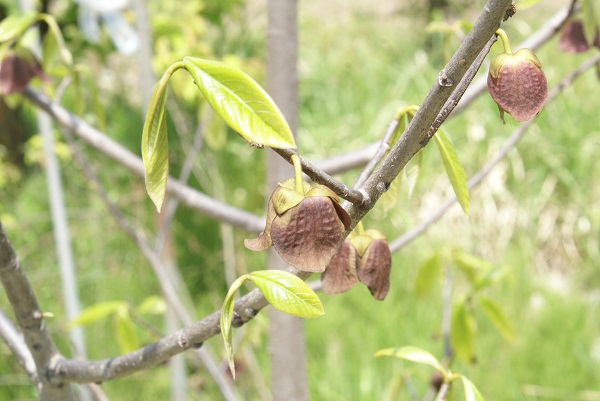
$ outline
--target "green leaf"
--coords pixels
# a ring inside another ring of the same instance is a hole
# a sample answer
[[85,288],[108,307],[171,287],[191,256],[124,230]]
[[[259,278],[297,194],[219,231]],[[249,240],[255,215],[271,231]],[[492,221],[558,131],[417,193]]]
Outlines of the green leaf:
[[264,90],[253,80],[243,72],[224,63],[189,57],[184,57],[183,65],[193,77],[195,83],[215,112],[235,131],[251,144],[276,148],[296,148],[293,135],[287,122],[274,102]]
[[254,283],[272,306],[281,311],[296,316],[307,318],[311,318],[321,316],[324,312],[323,306],[319,298],[311,288],[302,280],[293,274],[284,271],[274,270],[266,270],[264,271],[256,271],[248,274],[248,279]]
[[440,280],[441,264],[440,258],[438,252],[425,261],[419,268],[415,283],[415,287],[417,295],[424,296],[430,292],[434,286],[439,284]]
[[467,309],[465,300],[454,304],[451,320],[451,345],[456,356],[464,362],[469,363],[473,361],[474,352],[473,351],[473,340],[476,328],[474,319],[469,309]]
[[51,15],[45,14],[40,14],[40,18],[48,25],[49,31],[45,38],[43,43],[44,65],[45,67],[56,51],[59,55],[63,63],[68,66],[71,66],[73,62],[72,55],[66,46],[59,26],[55,19]]
[[120,352],[124,354],[125,353],[131,352],[139,348],[140,344],[136,327],[131,318],[127,307],[122,307],[118,309],[114,319],[116,337]]
[[225,298],[222,308],[220,318],[220,326],[228,361],[228,365],[233,378],[235,379],[235,367],[233,355],[232,340],[232,332],[231,328],[234,302],[234,297],[236,292],[247,278],[248,275],[241,276],[233,282]]
[[600,8],[594,1],[590,0],[584,0],[581,5],[582,9],[583,22],[584,34],[586,39],[588,43],[593,44],[596,32],[599,27],[600,21]]
[[443,164],[459,203],[464,211],[468,216],[469,206],[469,193],[464,171],[453,146],[449,139],[442,130],[439,130],[434,136],[436,144],[443,162]]
[[391,183],[387,191],[381,196],[380,200],[384,213],[386,213],[393,209],[397,203],[399,195],[399,190],[401,186],[402,176],[398,175]]
[[474,255],[470,254],[458,249],[454,249],[452,252],[452,257],[455,264],[463,273],[471,284],[475,286],[482,274],[484,275],[492,269],[492,265],[488,262]]
[[107,317],[113,314],[120,308],[126,307],[127,303],[124,301],[107,301],[94,304],[88,307],[83,309],[79,315],[68,323],[68,327],[81,326],[85,326],[94,323]]
[[10,15],[0,22],[0,43],[16,39],[20,35],[35,22],[38,16],[36,12],[26,12],[28,13]]
[[510,341],[514,338],[514,332],[510,321],[504,312],[504,311],[500,305],[491,299],[486,297],[480,296],[479,299],[479,303],[484,313],[488,319],[505,340]]
[[407,164],[404,169],[404,175],[408,188],[408,198],[411,198],[417,183],[423,159],[423,149],[419,150]]
[[411,346],[404,346],[406,347],[395,348],[391,348],[380,350],[375,353],[374,357],[389,356],[396,357],[402,359],[429,366],[435,369],[441,373],[444,378],[448,377],[449,373],[437,359],[429,352],[417,347]]
[[136,308],[136,313],[143,315],[143,314],[158,315],[164,314],[166,312],[167,306],[163,298],[159,296],[149,296],[143,300],[141,304]]
[[145,182],[147,192],[159,212],[161,210],[165,195],[169,170],[168,157],[168,138],[166,122],[166,83],[161,82],[155,87],[143,130],[142,139],[142,156],[145,169]]
[[460,375],[461,382],[462,382],[465,394],[465,401],[486,401],[482,395],[475,385],[468,379],[462,375]]

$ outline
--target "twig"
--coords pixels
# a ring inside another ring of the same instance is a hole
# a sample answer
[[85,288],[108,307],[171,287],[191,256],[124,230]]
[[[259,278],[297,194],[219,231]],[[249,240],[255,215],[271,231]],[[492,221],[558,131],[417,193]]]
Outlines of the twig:
[[[144,167],[140,158],[113,140],[105,134],[92,127],[60,106],[52,102],[45,96],[28,87],[23,93],[24,97],[44,111],[59,125],[79,137],[106,156],[114,160],[139,177],[144,177]],[[264,219],[251,213],[217,201],[188,186],[182,184],[173,178],[169,177],[166,191],[185,205],[219,221],[223,221],[249,232],[258,233],[264,229]]]
[[[518,126],[511,136],[494,156],[485,166],[468,181],[468,188],[470,192],[483,181],[497,164],[505,158],[508,153],[512,150],[528,129],[535,120],[534,118]],[[445,203],[427,219],[412,229],[390,243],[390,248],[392,252],[398,251],[417,238],[444,215],[457,201],[455,195]],[[557,85],[550,91],[545,106],[552,101],[569,86],[571,85],[574,80],[586,71],[592,68],[600,62],[600,54],[597,53],[579,66],[576,70],[569,74]]]
[[505,12],[511,2],[510,0],[489,0],[476,21],[472,29],[444,69],[439,74],[438,79],[431,89],[429,93],[402,136],[376,170],[362,186],[361,191],[367,194],[367,200],[361,204],[356,203],[350,207],[348,211],[355,225],[374,205],[380,196],[388,189],[390,184],[413,156],[428,143],[435,131],[431,129],[434,124],[441,124],[447,115],[442,117],[440,122],[437,117],[451,96],[455,99],[459,99],[462,95],[463,84],[458,85],[499,27]]
[[11,321],[1,310],[0,313],[0,337],[5,343],[14,356],[16,357],[17,361],[29,377],[30,381],[39,389],[40,382],[36,370],[36,366],[30,351],[27,347],[23,338]]
[[[359,191],[355,190],[336,180],[300,156],[301,163],[303,172],[313,180],[313,181],[326,186],[335,192],[338,196],[355,204],[361,204],[364,202],[365,198],[364,194]],[[284,158],[287,162],[291,163],[291,156],[298,153],[291,149],[272,149],[278,154]]]
[[49,382],[50,372],[56,365],[62,357],[59,353],[46,327],[45,318],[38,305],[37,300],[1,222],[0,223],[0,278],[16,317],[17,322],[23,333],[25,342],[30,351],[36,366],[37,374],[40,384],[40,401],[70,401],[74,400],[71,386],[59,380],[53,382]]
[[450,388],[450,384],[445,382],[444,382],[440,388],[435,399],[435,401],[444,401],[446,398],[446,396]]
[[363,185],[366,180],[390,148],[390,142],[395,132],[399,125],[399,122],[395,119],[394,119],[389,123],[383,138],[375,154],[365,167],[361,172],[355,182],[353,188],[358,188]]

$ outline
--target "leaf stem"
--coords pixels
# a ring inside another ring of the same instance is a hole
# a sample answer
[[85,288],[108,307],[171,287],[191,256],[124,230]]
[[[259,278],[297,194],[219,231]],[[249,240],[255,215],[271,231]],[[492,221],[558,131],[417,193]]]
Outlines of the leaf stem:
[[298,154],[294,154],[291,156],[291,160],[294,167],[295,187],[296,191],[301,194],[304,195],[304,188],[302,174],[302,167],[300,159]]
[[512,52],[508,37],[506,33],[503,29],[499,29],[496,31],[496,35],[501,39],[504,49],[505,53],[512,54]]

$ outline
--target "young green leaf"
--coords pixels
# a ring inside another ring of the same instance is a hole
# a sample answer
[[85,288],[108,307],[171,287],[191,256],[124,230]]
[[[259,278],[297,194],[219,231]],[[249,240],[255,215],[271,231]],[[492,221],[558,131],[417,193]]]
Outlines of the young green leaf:
[[71,66],[73,62],[72,55],[66,46],[59,26],[55,19],[51,15],[45,14],[40,14],[40,19],[44,21],[49,26],[49,31],[44,39],[43,45],[44,55],[44,67],[48,59],[51,59],[54,52],[58,52],[59,55],[63,63],[68,66]]
[[381,196],[380,200],[384,213],[386,213],[393,209],[397,203],[402,180],[402,175],[398,175],[391,183],[387,191]]
[[442,130],[439,130],[434,136],[436,144],[443,162],[443,164],[457,198],[464,212],[468,215],[469,207],[469,193],[464,171],[453,146],[449,139]]
[[454,304],[451,320],[451,345],[456,356],[463,361],[467,363],[472,362],[474,354],[473,349],[473,339],[476,327],[475,322],[470,310],[467,309],[465,301],[461,301]]
[[317,317],[324,314],[323,306],[320,300],[313,290],[302,280],[293,274],[284,271],[274,270],[266,270],[264,271],[256,271],[247,275],[249,279],[256,285],[267,300],[273,307],[283,312],[296,316],[307,318]]
[[225,298],[222,308],[220,318],[220,326],[228,361],[228,365],[233,378],[235,379],[235,369],[232,344],[232,332],[231,328],[234,302],[234,297],[236,292],[247,278],[248,275],[242,275],[233,282]]
[[411,198],[417,183],[423,159],[423,149],[419,150],[407,164],[404,169],[403,172],[408,188],[408,198]]
[[68,323],[69,327],[89,325],[105,318],[115,313],[120,308],[127,307],[127,303],[124,301],[107,301],[94,304],[88,307],[83,309],[79,315]]
[[215,112],[235,131],[251,144],[276,148],[296,148],[295,141],[289,125],[272,99],[256,82],[240,70],[220,62],[190,57],[184,57],[183,65],[193,77],[195,83]]
[[437,359],[430,353],[417,347],[411,346],[407,346],[399,348],[391,348],[380,350],[375,353],[374,357],[389,356],[395,357],[432,367],[442,374],[445,378],[449,376],[449,373]]
[[13,40],[19,36],[28,28],[35,22],[38,16],[36,12],[26,12],[28,13],[10,15],[0,22],[0,43]]
[[141,304],[136,308],[136,313],[142,315],[144,314],[157,315],[165,314],[167,307],[166,303],[162,297],[158,296],[149,296],[143,300]]
[[474,255],[465,252],[459,249],[454,249],[452,252],[452,257],[455,264],[466,277],[469,282],[473,285],[477,283],[480,277],[487,274],[492,269],[492,265],[488,262]]
[[596,2],[591,0],[583,0],[581,5],[583,18],[583,22],[584,32],[587,42],[591,44],[594,43],[595,36],[598,29],[600,29],[600,8]]
[[435,253],[432,257],[428,258],[419,268],[415,282],[415,288],[417,295],[424,296],[428,294],[434,286],[439,285],[440,281],[441,263],[439,253]]
[[120,352],[125,353],[131,352],[139,348],[140,345],[136,327],[131,318],[127,307],[121,307],[116,312],[114,321],[116,337]]
[[462,375],[459,375],[464,388],[465,396],[466,401],[486,401],[482,395],[475,385],[468,379]]
[[514,332],[511,323],[501,306],[491,299],[486,297],[480,296],[479,299],[479,303],[484,313],[488,319],[505,340],[510,341],[514,338]]
[[142,156],[145,169],[145,181],[147,193],[156,206],[157,210],[160,212],[165,195],[169,170],[168,157],[168,138],[167,133],[165,105],[166,97],[166,85],[161,81],[154,90],[152,98],[143,129],[142,140]]

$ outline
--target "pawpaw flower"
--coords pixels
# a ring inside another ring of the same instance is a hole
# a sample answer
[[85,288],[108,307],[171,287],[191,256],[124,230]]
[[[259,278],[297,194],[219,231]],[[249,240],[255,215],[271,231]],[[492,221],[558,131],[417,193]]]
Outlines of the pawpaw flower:
[[505,51],[494,56],[491,62],[487,80],[488,89],[491,96],[498,106],[501,118],[504,123],[504,111],[508,112],[515,120],[521,122],[532,118],[540,111],[544,104],[548,94],[547,81],[540,62],[534,53],[528,49],[521,49],[514,53],[510,49],[506,35],[503,31],[499,34],[504,44]]
[[38,61],[31,52],[21,49],[20,53],[10,51],[2,60],[0,67],[0,95],[9,95],[15,93],[22,92],[33,78],[37,77],[43,80],[48,80],[48,77],[44,74]]
[[360,233],[352,232],[346,240],[323,274],[321,279],[324,292],[331,294],[343,292],[350,289],[359,281],[366,285],[375,299],[382,300],[386,297],[390,287],[391,253],[386,238],[379,230],[370,229]]
[[567,23],[563,28],[559,42],[559,50],[568,53],[581,53],[586,51],[591,47],[586,39],[584,31],[582,20],[574,20]]
[[325,186],[319,185],[311,186],[304,181],[301,193],[296,189],[295,180],[291,178],[280,182],[269,200],[265,230],[255,239],[245,240],[244,245],[249,249],[255,251],[262,251],[273,245],[284,261],[300,270],[312,272],[322,272],[327,266],[338,251],[344,240],[345,231],[350,229],[351,218],[339,203],[339,199],[335,193]]

